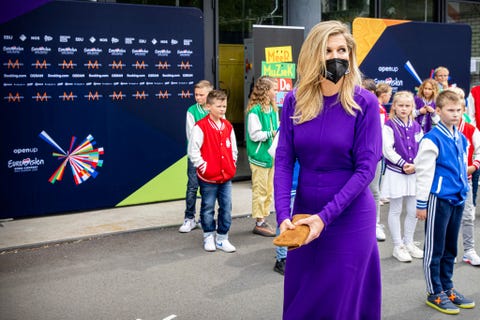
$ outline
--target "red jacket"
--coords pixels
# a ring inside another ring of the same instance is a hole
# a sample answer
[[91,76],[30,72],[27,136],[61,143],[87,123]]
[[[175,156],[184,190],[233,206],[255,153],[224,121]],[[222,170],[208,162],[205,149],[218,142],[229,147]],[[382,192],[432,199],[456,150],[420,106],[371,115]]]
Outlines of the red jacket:
[[474,102],[474,106],[470,106],[468,107],[473,107],[475,111],[475,117],[477,128],[480,128],[480,85],[478,86],[476,86],[471,89],[471,94],[473,98]]
[[233,178],[236,172],[236,167],[233,155],[232,144],[236,142],[231,140],[231,135],[233,131],[233,127],[229,121],[221,118],[222,124],[219,128],[208,116],[195,123],[203,131],[203,143],[200,149],[201,155],[206,164],[206,168],[204,173],[201,172],[200,167],[197,170],[197,176],[204,181],[210,183],[224,183]]
[[[479,169],[480,165],[480,160],[478,159],[474,159],[474,154],[475,148],[480,141],[478,141],[478,135],[476,132],[478,129],[474,126],[468,123],[467,123],[461,119],[458,128],[461,133],[467,138],[468,144],[467,157],[468,157],[467,161],[467,165],[470,166],[475,166],[477,170]],[[477,136],[475,136],[475,132],[477,135]]]

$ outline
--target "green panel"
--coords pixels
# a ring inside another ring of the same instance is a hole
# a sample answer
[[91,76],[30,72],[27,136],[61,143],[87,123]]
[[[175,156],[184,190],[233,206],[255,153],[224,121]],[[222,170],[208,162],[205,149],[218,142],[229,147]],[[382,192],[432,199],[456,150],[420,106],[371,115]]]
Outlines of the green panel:
[[138,204],[163,201],[175,200],[185,198],[187,179],[187,156],[185,156],[179,160],[167,169],[159,174],[132,194],[116,205],[116,207]]
[[264,61],[262,61],[262,66],[261,73],[262,77],[264,75],[269,76],[275,78],[287,78],[294,79],[296,76],[296,72],[295,63],[268,63]]

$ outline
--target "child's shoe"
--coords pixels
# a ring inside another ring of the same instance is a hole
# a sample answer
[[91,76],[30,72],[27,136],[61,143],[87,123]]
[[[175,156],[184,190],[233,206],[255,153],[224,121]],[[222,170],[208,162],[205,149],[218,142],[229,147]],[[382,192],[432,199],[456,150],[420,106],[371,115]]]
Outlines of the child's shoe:
[[253,233],[256,234],[266,237],[274,237],[276,236],[276,232],[268,223],[264,221],[260,225],[256,224],[253,230]]
[[472,265],[473,266],[480,266],[480,258],[473,248],[471,249],[466,252],[465,252],[463,257],[463,261]]
[[228,253],[231,253],[236,251],[236,248],[230,243],[228,239],[220,241],[218,241],[216,243],[216,248],[220,249],[221,250]]
[[182,233],[187,233],[196,228],[197,226],[195,219],[191,219],[187,218],[188,219],[185,219],[181,227],[180,225],[179,232]]
[[453,288],[451,289],[446,291],[446,294],[450,301],[456,305],[461,308],[468,309],[474,308],[476,303],[472,300],[463,296],[463,295],[458,292]]
[[413,243],[408,243],[410,244],[405,245],[405,247],[408,252],[412,258],[420,259],[424,258],[423,257],[424,252]]
[[284,257],[283,259],[277,260],[276,259],[275,265],[273,269],[276,272],[282,275],[284,275],[285,271],[286,260]]
[[460,313],[460,309],[451,301],[449,299],[445,292],[442,292],[438,294],[428,294],[426,304],[431,307],[443,313],[452,315]]
[[412,261],[412,257],[411,256],[405,247],[405,246],[401,245],[403,246],[395,246],[393,250],[393,257],[394,257],[401,262],[410,262]]
[[384,230],[383,225],[377,223],[376,228],[376,237],[377,241],[385,241],[386,237]]
[[214,236],[213,234],[207,234],[209,235],[204,235],[204,250],[208,252],[212,252],[216,251]]
[[221,234],[217,234],[216,243],[216,248],[228,253],[231,253],[236,251],[236,248],[232,245],[228,239],[228,234],[223,235]]

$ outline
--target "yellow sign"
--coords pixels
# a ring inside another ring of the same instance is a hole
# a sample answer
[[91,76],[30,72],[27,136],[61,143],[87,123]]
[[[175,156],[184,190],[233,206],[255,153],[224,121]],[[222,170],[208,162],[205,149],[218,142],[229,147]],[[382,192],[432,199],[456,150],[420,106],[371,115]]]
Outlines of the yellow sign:
[[266,61],[268,63],[283,62],[292,62],[292,47],[290,46],[282,46],[280,47],[266,47],[265,49]]

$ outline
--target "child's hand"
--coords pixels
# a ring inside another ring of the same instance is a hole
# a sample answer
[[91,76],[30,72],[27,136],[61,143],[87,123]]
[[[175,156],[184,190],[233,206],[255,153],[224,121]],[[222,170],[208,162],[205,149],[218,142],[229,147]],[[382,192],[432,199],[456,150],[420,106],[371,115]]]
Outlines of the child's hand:
[[413,174],[415,172],[415,168],[414,164],[409,163],[405,163],[403,167],[403,171],[407,174]]
[[416,209],[416,217],[420,220],[425,220],[427,216],[427,210],[425,209]]
[[203,162],[198,168],[202,174],[204,174],[206,170],[207,166],[207,162]]
[[428,105],[424,106],[425,107],[427,112],[430,113],[432,113],[436,110],[434,109],[430,106],[426,106]]
[[468,166],[467,170],[467,174],[469,175],[473,174],[476,170],[476,167],[472,165],[473,166]]

